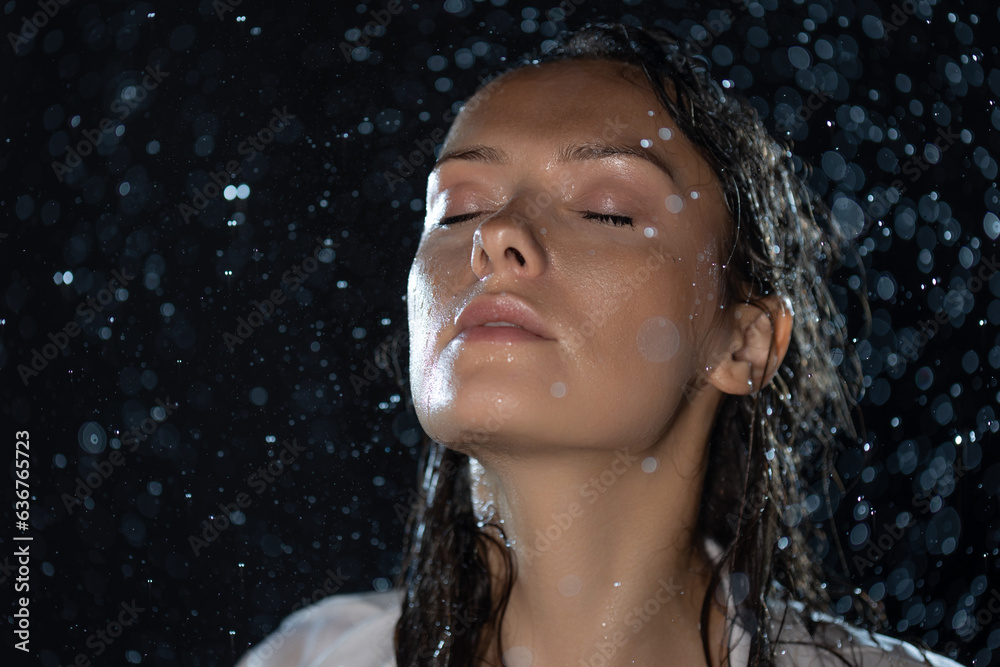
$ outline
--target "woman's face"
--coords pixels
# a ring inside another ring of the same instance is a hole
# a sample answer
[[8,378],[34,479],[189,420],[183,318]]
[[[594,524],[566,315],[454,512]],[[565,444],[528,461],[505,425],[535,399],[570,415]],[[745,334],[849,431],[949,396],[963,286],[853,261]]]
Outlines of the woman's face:
[[522,451],[552,447],[639,447],[661,440],[685,405],[684,390],[709,363],[707,349],[718,324],[722,266],[728,257],[724,236],[729,223],[715,174],[665,112],[639,72],[619,64],[576,60],[517,70],[480,91],[458,115],[428,182],[426,222],[409,277],[410,375],[417,416],[427,433],[438,442],[475,455],[483,444]]

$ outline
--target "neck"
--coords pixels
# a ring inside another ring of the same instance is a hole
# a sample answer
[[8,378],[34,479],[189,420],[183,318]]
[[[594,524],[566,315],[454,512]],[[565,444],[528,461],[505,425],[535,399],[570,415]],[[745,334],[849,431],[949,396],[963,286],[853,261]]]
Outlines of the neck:
[[[502,626],[503,662],[495,654],[495,633],[489,640],[490,664],[519,665],[613,666],[662,663],[663,655],[671,655],[673,664],[705,664],[701,640],[701,612],[713,567],[696,530],[707,451],[707,434],[700,440],[689,431],[686,437],[666,437],[646,449],[577,450],[502,457],[482,451],[472,464],[474,503],[482,519],[501,527],[516,562],[516,577]],[[710,606],[709,636],[713,664],[719,664],[725,610],[713,602]],[[503,581],[503,562],[494,554],[489,563],[497,582]]]

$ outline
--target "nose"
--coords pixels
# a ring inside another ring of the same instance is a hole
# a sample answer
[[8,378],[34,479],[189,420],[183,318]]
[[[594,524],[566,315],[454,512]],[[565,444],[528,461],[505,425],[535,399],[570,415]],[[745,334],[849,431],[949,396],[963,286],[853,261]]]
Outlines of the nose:
[[481,223],[474,233],[471,263],[473,271],[478,278],[483,279],[493,273],[510,275],[515,278],[535,277],[545,270],[547,259],[546,251],[539,238],[535,226],[530,223],[523,214],[511,209],[510,203],[494,215]]

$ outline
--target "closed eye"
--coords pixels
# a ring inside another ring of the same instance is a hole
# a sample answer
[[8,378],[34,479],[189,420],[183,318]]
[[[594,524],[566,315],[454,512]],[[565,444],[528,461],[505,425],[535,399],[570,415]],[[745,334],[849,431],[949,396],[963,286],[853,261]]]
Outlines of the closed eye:
[[[625,216],[609,214],[602,214],[590,211],[586,211],[582,214],[584,219],[592,219],[597,220],[606,224],[610,224],[617,226],[633,226],[633,220],[630,216]],[[446,226],[456,224],[470,220],[482,214],[481,212],[473,212],[446,217],[441,219],[439,225]]]
[[447,217],[441,219],[439,225],[446,226],[463,222],[474,218],[482,214],[480,212],[473,212]]
[[588,211],[583,214],[584,219],[594,219],[607,224],[611,224],[617,226],[633,226],[633,220],[631,217],[611,214],[601,214]]

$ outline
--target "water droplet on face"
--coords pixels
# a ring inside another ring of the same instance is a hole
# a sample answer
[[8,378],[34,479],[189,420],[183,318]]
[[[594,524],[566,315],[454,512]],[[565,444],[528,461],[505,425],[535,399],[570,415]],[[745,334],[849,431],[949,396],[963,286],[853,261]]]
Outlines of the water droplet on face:
[[698,191],[694,190],[690,193],[690,198],[694,200],[699,198],[700,194]]
[[659,137],[664,140],[668,140],[672,138],[672,130],[664,127],[659,129],[658,134]]
[[672,194],[665,198],[665,205],[668,211],[672,213],[679,213],[683,208],[683,200],[678,195]]
[[657,234],[657,230],[652,227],[646,227],[644,230],[644,236],[647,238],[654,238]]
[[503,653],[502,660],[504,667],[530,667],[533,663],[533,655],[530,649],[521,646],[512,647]]
[[677,326],[665,317],[655,316],[646,319],[638,328],[637,337],[637,346],[640,353],[646,360],[657,363],[662,363],[672,358],[677,351],[680,341],[680,335]]
[[647,473],[651,473],[655,471],[658,466],[658,462],[656,458],[652,457],[646,457],[641,464],[641,469]]
[[547,234],[547,230],[545,227],[541,227],[539,231],[541,235],[545,235]]
[[642,139],[640,142],[641,147],[645,148],[649,148],[652,146],[652,142],[650,140],[646,139]]
[[561,398],[565,396],[567,392],[567,388],[565,384],[561,382],[556,382],[551,385],[550,390],[551,394],[556,398]]
[[570,574],[561,578],[557,585],[558,591],[563,595],[567,597],[573,597],[579,594],[582,589],[582,580],[579,576]]

